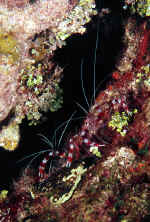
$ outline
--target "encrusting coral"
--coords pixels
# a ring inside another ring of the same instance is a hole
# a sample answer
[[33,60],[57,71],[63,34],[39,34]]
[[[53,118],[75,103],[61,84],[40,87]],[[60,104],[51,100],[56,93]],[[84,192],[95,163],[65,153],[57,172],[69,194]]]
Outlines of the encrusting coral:
[[[65,44],[65,40],[74,33],[84,34],[85,30],[84,24],[90,21],[91,17],[96,14],[95,5],[94,0],[75,0],[71,1],[65,0],[52,0],[24,1],[13,0],[11,1],[0,1],[0,122],[1,126],[0,131],[0,146],[8,150],[14,150],[18,145],[20,136],[18,126],[26,116],[30,123],[31,124],[37,124],[41,119],[43,112],[47,112],[49,110],[53,112],[58,110],[62,105],[63,100],[62,95],[62,90],[59,85],[59,83],[62,77],[62,68],[58,67],[52,60],[55,51],[58,47],[60,48]],[[13,132],[16,130],[15,134],[15,138],[11,137],[7,138],[6,133],[11,131],[14,125]],[[7,140],[11,140],[9,144]]]
[[[64,147],[65,157],[56,156],[59,168],[49,174],[45,172],[45,180],[39,182],[38,170],[31,168],[26,168],[21,177],[13,184],[13,188],[9,194],[5,190],[1,192],[0,199],[0,220],[4,222],[28,221],[32,222],[36,221],[75,222],[83,221],[90,222],[112,222],[116,221],[125,222],[142,222],[150,213],[150,130],[149,126],[150,120],[150,82],[150,53],[149,49],[150,39],[150,34],[149,21],[143,20],[137,22],[135,17],[127,19],[125,26],[125,35],[124,39],[126,46],[120,60],[116,66],[116,70],[112,74],[112,79],[107,85],[106,89],[100,92],[95,101],[77,134],[71,137],[66,143]],[[69,155],[71,162],[70,168],[66,168],[65,164]]]

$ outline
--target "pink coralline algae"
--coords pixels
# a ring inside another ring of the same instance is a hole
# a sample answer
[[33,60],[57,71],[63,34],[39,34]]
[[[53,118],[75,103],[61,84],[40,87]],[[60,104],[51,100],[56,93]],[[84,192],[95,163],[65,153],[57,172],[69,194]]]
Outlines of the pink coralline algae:
[[[24,170],[23,175],[14,183],[10,193],[3,191],[0,196],[0,220],[4,222],[26,221],[35,222],[33,221],[78,222],[82,221],[91,222],[114,222],[118,221],[123,222],[140,222],[149,217],[150,201],[150,132],[149,124],[150,110],[150,101],[149,97],[150,91],[150,69],[149,60],[150,56],[149,51],[150,31],[148,21],[142,20],[138,24],[135,18],[129,18],[126,23],[124,40],[127,45],[120,60],[117,64],[117,68],[112,74],[112,78],[105,90],[100,92],[78,132],[67,140],[64,146],[64,155],[53,156],[57,159],[58,167],[52,172],[43,174],[44,178],[39,179],[38,170],[28,167]],[[67,159],[71,157],[70,167],[66,167]],[[135,38],[134,47],[130,45]]]
[[[84,33],[86,29],[83,25],[90,21],[91,17],[96,14],[95,5],[94,0],[87,1],[83,0],[79,1],[57,0],[39,0],[31,3],[30,1],[1,1],[0,2],[0,121],[1,125],[0,132],[0,146],[12,151],[17,147],[20,137],[17,125],[19,125],[26,116],[30,123],[31,124],[37,124],[41,119],[43,113],[49,110],[53,112],[59,109],[62,105],[62,90],[59,86],[59,83],[62,77],[62,68],[58,67],[52,60],[55,51],[58,47],[60,48],[65,44],[65,40],[74,33]],[[9,139],[9,144],[6,134],[11,131]],[[14,139],[13,134],[14,130],[17,129],[15,135],[18,134]]]

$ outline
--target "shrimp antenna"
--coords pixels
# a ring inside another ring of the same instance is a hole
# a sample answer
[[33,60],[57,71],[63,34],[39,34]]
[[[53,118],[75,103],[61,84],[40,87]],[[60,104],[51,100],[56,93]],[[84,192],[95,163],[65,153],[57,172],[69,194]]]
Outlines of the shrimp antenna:
[[91,106],[93,102],[94,103],[96,95],[97,90],[96,87],[96,67],[97,53],[98,46],[99,40],[99,21],[97,24],[96,42],[94,53],[94,57],[93,68],[93,94],[91,100]]
[[95,90],[96,86],[96,67],[97,53],[98,46],[99,40],[99,23],[98,21],[97,30],[96,39],[96,43],[94,55],[94,59],[93,72],[94,72],[93,75],[93,99],[95,102],[95,98],[96,92]]
[[[97,89],[96,91],[96,68],[97,52],[99,40],[99,21],[97,27],[96,42],[94,54],[93,70],[93,93],[91,101],[92,104],[95,100],[96,94]],[[86,95],[84,86],[83,81],[83,65],[84,59],[82,59],[81,62],[81,84],[83,93],[86,103],[88,107],[88,109],[90,108],[90,104],[89,103]],[[87,114],[88,113],[79,103],[75,103]]]
[[[65,125],[68,121],[69,120],[65,121],[61,124],[55,129],[54,134],[52,138],[52,141],[54,141],[55,136],[56,138],[57,131]],[[79,116],[81,117],[72,118],[72,120],[76,120],[83,119],[86,117],[84,116]],[[86,110],[85,109],[85,111],[86,111]],[[56,143],[55,144],[56,146]]]
[[[39,154],[35,153],[36,156],[31,159],[32,160],[28,163],[27,168],[29,168],[34,160],[40,156],[41,154],[41,152],[37,153]],[[46,150],[45,152],[47,152]],[[36,154],[37,154],[38,155],[36,155]]]
[[[29,168],[29,167],[35,159],[39,157],[41,154],[52,151],[53,149],[54,151],[54,145],[47,137],[42,134],[37,134],[42,137],[42,141],[43,141],[48,145],[49,145],[51,149],[46,149],[48,150],[41,151],[34,153],[31,154],[17,161],[17,163],[19,163],[23,161],[32,157],[33,157],[30,162],[29,162],[27,167]],[[56,136],[56,130],[57,132],[59,128],[60,129],[65,123],[66,125],[63,131],[60,139],[59,140],[58,146],[60,145],[62,138],[68,125],[72,119],[76,112],[76,110],[71,116],[69,119],[70,120],[65,121],[65,122],[58,126],[54,133],[55,133]],[[50,168],[51,170],[51,166],[50,164]],[[53,137],[54,139],[54,136]]]
[[[32,154],[25,157],[17,161],[17,163],[18,163],[30,158],[31,157],[36,155],[37,158],[40,154],[47,152],[52,150],[50,149],[42,151],[41,151],[34,153],[32,153]],[[34,156],[34,158],[35,158],[35,157]]]
[[74,111],[70,118],[69,118],[63,131],[60,138],[58,143],[58,147],[59,147],[65,132],[69,124],[76,112],[77,111]]
[[76,111],[70,116],[72,117],[68,118],[70,119],[66,121],[59,125],[55,131],[54,132],[54,136],[52,137],[52,141],[54,141],[54,143],[50,141],[47,137],[42,134],[37,134],[40,136],[41,136],[43,141],[47,144],[53,149],[54,149],[54,144],[56,147],[56,141],[53,140],[56,138],[56,131],[61,128],[65,123],[66,125],[59,140],[58,146],[58,148],[61,142],[61,140],[69,123],[72,119],[72,118]]
[[79,103],[77,102],[75,103],[84,111],[86,115],[88,114],[87,110]]
[[86,95],[84,86],[83,81],[83,65],[84,59],[82,59],[81,62],[81,84],[83,93],[86,103],[88,107],[89,110],[90,106]]
[[42,141],[43,141],[47,144],[53,149],[54,147],[53,143],[45,136],[42,134],[37,134],[42,137]]

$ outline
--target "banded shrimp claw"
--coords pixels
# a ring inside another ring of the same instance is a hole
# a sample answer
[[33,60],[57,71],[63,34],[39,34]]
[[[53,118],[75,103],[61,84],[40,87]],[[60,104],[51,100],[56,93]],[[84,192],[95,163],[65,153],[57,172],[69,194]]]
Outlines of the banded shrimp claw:
[[[43,142],[47,144],[50,148],[48,149],[42,150],[38,152],[34,153],[33,153],[18,161],[16,162],[18,163],[26,160],[32,158],[28,164],[26,168],[27,169],[29,169],[34,161],[40,157],[40,156],[46,154],[44,153],[48,153],[42,160],[39,165],[38,170],[38,180],[39,182],[48,178],[48,177],[53,170],[53,162],[57,161],[57,166],[59,163],[59,159],[62,159],[66,157],[66,153],[64,151],[60,150],[60,147],[65,133],[70,122],[74,119],[73,116],[75,115],[76,111],[70,116],[70,118],[69,119],[58,126],[55,130],[53,135],[52,140],[50,140],[45,136],[42,134],[38,134],[42,139]],[[64,128],[59,138],[58,143],[56,138],[57,136],[57,132],[64,127]],[[48,173],[46,173],[46,169],[48,162],[50,162],[49,167]]]

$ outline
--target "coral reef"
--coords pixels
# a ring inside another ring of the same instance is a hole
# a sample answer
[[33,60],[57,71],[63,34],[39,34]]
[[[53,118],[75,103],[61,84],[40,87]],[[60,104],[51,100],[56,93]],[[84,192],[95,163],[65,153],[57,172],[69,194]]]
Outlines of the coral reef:
[[[26,0],[24,1],[12,0],[14,1],[0,1],[0,84],[0,122],[1,126],[0,131],[0,146],[11,151],[15,149],[18,145],[20,136],[18,126],[26,116],[30,123],[31,124],[36,124],[40,121],[43,114],[49,110],[53,112],[58,110],[62,105],[63,100],[62,95],[62,90],[59,85],[59,83],[62,77],[62,68],[58,67],[53,60],[54,53],[57,48],[61,48],[65,43],[66,38],[75,33],[83,34],[86,30],[84,25],[91,20],[91,16],[96,14],[95,5],[94,0],[67,1],[69,0],[39,0],[34,2]],[[12,134],[8,134],[8,139],[6,135],[10,131],[14,131],[14,139]]]
[[[119,62],[116,66],[116,70],[112,74],[112,78],[107,85],[105,90],[101,91],[98,95],[93,105],[90,109],[81,127],[75,135],[69,137],[64,146],[64,155],[52,156],[57,162],[59,167],[54,172],[48,173],[45,170],[44,180],[39,181],[38,170],[28,167],[24,170],[23,174],[18,180],[14,182],[13,187],[10,192],[2,191],[0,195],[0,220],[4,222],[26,221],[35,222],[33,221],[78,222],[80,221],[93,222],[132,222],[136,221],[141,222],[150,215],[150,127],[149,129],[150,105],[150,66],[149,62],[150,54],[149,48],[150,40],[149,20],[141,20],[137,22],[135,17],[127,20],[125,27],[125,32],[124,41],[126,45]],[[32,89],[33,80],[31,75],[27,81],[23,79]],[[40,82],[41,78],[36,78],[35,81]],[[70,167],[65,166],[69,160]]]

